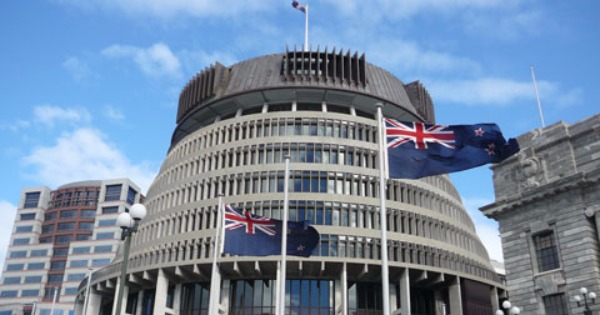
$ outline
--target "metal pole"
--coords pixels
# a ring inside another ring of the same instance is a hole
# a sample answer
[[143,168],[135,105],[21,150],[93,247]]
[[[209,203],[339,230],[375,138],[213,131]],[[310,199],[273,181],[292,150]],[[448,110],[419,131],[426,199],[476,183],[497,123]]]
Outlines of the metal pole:
[[218,262],[218,258],[221,252],[221,233],[222,225],[221,219],[224,213],[223,209],[223,201],[222,194],[219,194],[217,214],[217,220],[215,230],[215,237],[213,257],[212,263],[211,280],[210,288],[209,305],[209,314],[219,314],[220,280],[220,274],[217,263]]
[[37,301],[33,301],[32,312],[31,314],[34,315],[36,315],[37,305]]
[[117,303],[114,315],[121,315],[122,302],[123,298],[123,293],[125,285],[126,277],[126,273],[128,264],[132,233],[137,225],[137,219],[134,224],[134,228],[124,228],[123,231],[125,240],[124,249],[123,259],[121,267],[121,271],[119,281],[119,285],[117,299]]
[[377,103],[377,115],[379,139],[379,166],[380,174],[379,178],[380,212],[381,247],[381,266],[383,305],[383,315],[390,315],[389,272],[388,260],[387,233],[387,219],[386,196],[385,156],[387,151],[385,143],[385,137],[382,111],[383,103]]
[[308,32],[309,14],[309,5],[307,4],[305,4],[305,34],[304,47],[304,51],[308,51]]
[[545,122],[541,105],[539,93],[538,88],[535,77],[533,65],[530,65],[531,73],[533,81],[535,91],[536,95],[536,99],[538,107],[540,118],[541,119],[542,127],[545,127]]
[[53,315],[54,314],[55,304],[57,299],[58,287],[54,287],[54,292],[53,301],[52,303],[50,315]]
[[92,268],[89,268],[89,270],[86,288],[86,293],[84,302],[83,315],[87,315],[87,310],[88,306],[91,287],[92,275]]
[[285,294],[286,272],[287,241],[287,226],[289,206],[289,192],[290,164],[290,156],[286,154],[285,159],[284,191],[283,211],[282,220],[282,235],[281,254],[280,265],[279,286],[278,299],[277,299],[279,306],[278,308],[279,312],[277,315],[284,315],[285,311]]

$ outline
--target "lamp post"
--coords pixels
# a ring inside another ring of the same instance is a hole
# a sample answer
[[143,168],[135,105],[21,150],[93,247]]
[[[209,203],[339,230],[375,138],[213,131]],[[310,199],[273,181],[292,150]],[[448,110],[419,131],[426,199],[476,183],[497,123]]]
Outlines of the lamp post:
[[117,225],[121,227],[122,230],[121,239],[125,241],[124,246],[123,256],[117,298],[117,303],[114,315],[121,315],[121,311],[123,296],[123,292],[125,284],[127,267],[129,258],[129,254],[131,242],[131,237],[137,230],[139,221],[145,217],[147,213],[145,206],[141,204],[135,204],[130,207],[129,213],[125,212],[121,213],[117,218]]
[[501,307],[502,309],[497,310],[495,314],[498,315],[516,315],[520,314],[521,310],[516,306],[512,305],[510,301],[506,300],[502,303]]
[[[592,315],[592,311],[590,309],[589,305],[595,303],[596,295],[594,292],[588,292],[588,288],[583,287],[581,288],[580,289],[580,293],[583,297],[584,305],[585,309],[583,314],[586,315]],[[577,295],[573,298],[577,303],[578,307],[581,306],[581,302],[582,300],[581,296]],[[591,301],[591,303],[588,303],[588,297]]]

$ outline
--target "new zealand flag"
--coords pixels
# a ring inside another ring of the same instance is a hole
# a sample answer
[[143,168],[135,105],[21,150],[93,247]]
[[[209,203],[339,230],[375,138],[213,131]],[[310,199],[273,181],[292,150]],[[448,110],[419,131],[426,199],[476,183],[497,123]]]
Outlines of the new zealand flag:
[[413,179],[465,170],[489,163],[498,163],[519,151],[519,146],[515,139],[511,139],[507,142],[496,124],[456,125],[445,126],[441,125],[431,125],[419,122],[403,122],[391,119],[385,118],[385,131],[388,153],[389,174],[390,178],[406,178]]
[[[282,229],[282,221],[266,217],[253,215],[246,211],[241,211],[226,204],[224,224],[225,236],[223,252],[233,255],[246,256],[260,256],[281,255]],[[287,255],[309,257],[314,249],[318,244],[320,237],[318,232],[305,221],[288,221],[287,250]]]

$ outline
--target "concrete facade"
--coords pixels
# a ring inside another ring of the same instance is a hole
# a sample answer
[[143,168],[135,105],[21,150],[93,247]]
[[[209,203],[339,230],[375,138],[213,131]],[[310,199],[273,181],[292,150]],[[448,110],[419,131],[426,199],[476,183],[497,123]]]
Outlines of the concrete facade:
[[[310,220],[321,235],[320,243],[310,258],[288,257],[286,275],[289,285],[286,307],[295,314],[382,314],[381,251],[388,250],[391,311],[395,314],[489,314],[497,305],[497,297],[503,286],[490,264],[488,254],[477,236],[474,225],[448,176],[438,176],[415,180],[387,180],[387,200],[388,244],[380,245],[379,177],[376,103],[383,103],[384,116],[400,119],[434,121],[433,104],[426,90],[417,82],[406,85],[385,70],[368,63],[358,53],[317,51],[294,51],[257,57],[226,67],[218,63],[203,70],[186,85],[181,93],[177,121],[169,151],[148,193],[146,204],[148,214],[133,237],[127,272],[127,291],[124,312],[128,314],[207,314],[208,293],[217,295],[223,314],[274,314],[273,289],[279,258],[278,256],[252,257],[223,256],[219,258],[220,281],[217,292],[209,292],[218,212],[218,194],[222,192],[224,203],[256,214],[276,218],[281,216],[284,181],[290,182],[290,220]],[[113,314],[123,255],[119,255],[115,262],[92,275],[89,314]],[[76,313],[80,315],[85,299],[86,285],[81,283]],[[284,179],[284,153],[291,156],[291,179]]]
[[[536,129],[519,137],[520,153],[493,167],[494,176],[495,202],[481,208],[482,213],[499,222],[505,262],[507,286],[511,302],[521,307],[523,314],[583,314],[583,307],[578,307],[574,299],[582,286],[598,294],[600,290],[600,260],[598,227],[600,222],[600,114],[571,125],[560,122],[542,129]],[[562,300],[564,311],[552,313],[551,300]],[[549,244],[535,243],[543,237],[554,244],[554,248],[539,249]],[[539,263],[540,259],[547,263],[553,260],[550,256],[557,256],[558,262],[544,265]],[[594,314],[600,310],[600,305],[593,305]]]
[[36,314],[49,314],[54,308],[54,315],[66,315],[73,314],[80,281],[94,271],[108,265],[114,258],[120,242],[120,229],[115,222],[119,213],[126,211],[131,204],[143,200],[139,187],[128,179],[113,179],[75,182],[61,186],[54,190],[47,187],[34,187],[23,189],[17,210],[10,242],[0,281],[0,314],[9,315]]

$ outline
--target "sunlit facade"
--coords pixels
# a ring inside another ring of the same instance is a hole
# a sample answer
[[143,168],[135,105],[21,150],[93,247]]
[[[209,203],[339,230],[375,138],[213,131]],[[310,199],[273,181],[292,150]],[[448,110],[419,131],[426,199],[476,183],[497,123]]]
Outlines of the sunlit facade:
[[140,188],[128,179],[108,180],[81,181],[60,186],[55,190],[45,187],[36,187],[24,189],[18,206],[5,262],[0,282],[0,314],[5,315],[31,314],[35,309],[37,314],[48,314],[54,308],[54,315],[66,315],[74,313],[74,305],[81,280],[88,276],[90,270],[97,270],[111,263],[118,248],[121,233],[115,223],[118,214],[128,209],[130,205],[141,200]]
[[[184,88],[180,97],[176,126],[168,154],[145,199],[148,214],[133,237],[128,269],[125,306],[127,314],[207,314],[219,192],[223,194],[224,202],[260,215],[280,218],[283,206],[284,155],[291,157],[291,177],[289,181],[289,220],[309,220],[321,234],[320,243],[310,258],[289,257],[287,264],[286,306],[287,314],[380,314],[382,309],[379,191],[378,141],[375,103],[383,103],[384,116],[407,120],[435,121],[433,104],[425,88],[417,81],[406,85],[385,70],[366,62],[365,56],[343,51],[288,51],[280,54],[262,56],[227,67],[217,63],[198,73]],[[406,314],[491,314],[503,286],[490,264],[487,252],[476,234],[474,225],[461,203],[460,196],[446,175],[417,180],[387,180],[387,205],[389,274],[391,309]],[[219,295],[222,312],[229,314],[274,314],[277,257],[242,257],[224,256],[219,259],[219,269],[222,276]],[[116,303],[115,295],[122,259],[121,255],[114,264],[93,274],[87,314],[110,314]],[[77,311],[82,314],[87,281],[81,283]]]

